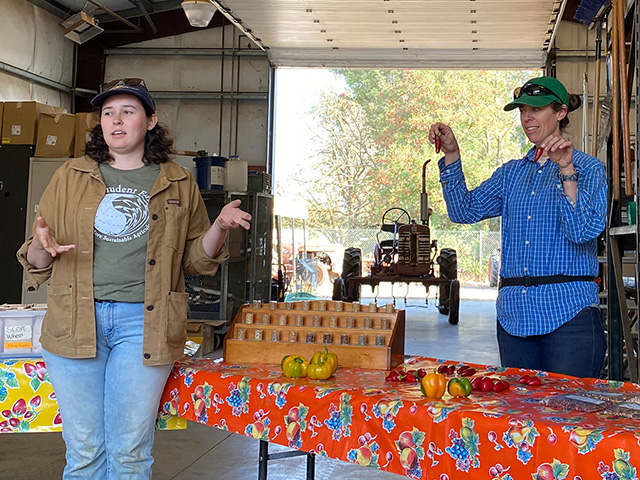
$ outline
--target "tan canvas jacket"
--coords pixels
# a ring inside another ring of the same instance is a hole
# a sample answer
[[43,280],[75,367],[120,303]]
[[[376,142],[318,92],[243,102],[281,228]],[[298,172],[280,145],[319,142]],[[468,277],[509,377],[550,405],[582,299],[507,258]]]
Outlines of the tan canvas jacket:
[[[41,342],[44,349],[58,355],[73,358],[88,358],[96,356],[96,335],[93,290],[93,262],[94,218],[98,207],[106,191],[97,163],[88,157],[68,160],[56,172],[40,201],[38,215],[44,217],[60,245],[74,244],[75,248],[54,258],[50,267],[37,269],[27,261],[26,256],[32,237],[23,244],[17,254],[27,273],[26,287],[32,291],[50,279],[47,289],[47,312],[43,321]],[[184,273],[213,275],[229,255],[226,244],[214,260],[207,256],[202,245],[202,238],[211,225],[198,187],[188,171],[173,161],[160,164],[160,171],[152,189],[149,204],[149,229],[145,278],[145,302],[143,352],[143,365],[158,365],[171,363],[182,356],[186,334],[187,302],[188,295],[185,291]]]

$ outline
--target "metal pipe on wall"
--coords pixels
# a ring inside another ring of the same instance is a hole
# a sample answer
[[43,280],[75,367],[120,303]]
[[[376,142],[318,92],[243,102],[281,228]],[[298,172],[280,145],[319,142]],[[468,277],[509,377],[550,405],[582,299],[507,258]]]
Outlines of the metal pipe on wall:
[[602,20],[596,20],[595,60],[594,87],[593,94],[593,106],[591,155],[595,157],[598,152],[598,140],[599,118],[600,114],[599,109],[600,103],[599,99],[600,95],[601,57],[602,31]]
[[[221,99],[224,100],[224,71],[225,57],[224,53],[225,43],[225,31],[226,27],[223,25],[221,29],[221,46],[223,50],[221,55],[220,80],[220,89]],[[222,144],[223,122],[223,116],[224,102],[221,102],[219,106],[219,132],[218,139],[219,137],[218,148],[218,155],[222,156]]]
[[620,201],[620,161],[619,154],[620,150],[619,137],[619,65],[617,32],[618,32],[616,16],[615,12],[617,0],[613,0],[613,4],[612,9],[609,15],[609,21],[611,25],[610,33],[611,37],[611,58],[612,94],[612,106],[611,110],[612,126],[612,167],[613,183],[612,187],[613,191],[612,199],[615,201]]
[[626,48],[626,36],[625,32],[624,7],[622,0],[618,0],[614,2],[614,7],[616,18],[620,83],[620,101],[623,132],[623,153],[625,177],[625,195],[633,195],[633,185],[632,178],[630,132],[628,96],[627,75]]

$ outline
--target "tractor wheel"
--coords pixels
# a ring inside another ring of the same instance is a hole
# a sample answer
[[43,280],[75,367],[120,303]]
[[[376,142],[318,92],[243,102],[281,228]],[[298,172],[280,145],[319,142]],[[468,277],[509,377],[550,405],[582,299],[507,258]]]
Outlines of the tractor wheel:
[[343,299],[344,279],[341,277],[337,277],[334,281],[333,285],[333,289],[332,300],[337,301],[342,301]]
[[352,276],[361,276],[362,270],[361,249],[353,247],[348,247],[344,252],[342,273],[341,276],[345,279]]
[[[457,279],[457,255],[455,250],[451,249],[442,249],[436,261],[440,266],[440,277],[449,280],[453,280]],[[440,284],[439,297],[439,303],[438,308],[440,313],[448,316],[450,308],[449,302],[451,282]]]
[[455,279],[450,281],[449,300],[449,313],[448,320],[451,325],[457,325],[459,321],[460,290],[459,280]]
[[491,254],[489,258],[489,272],[488,276],[489,282],[489,286],[493,288],[498,286],[499,280],[499,260],[497,254]]
[[[360,300],[360,285],[354,285],[354,292],[349,292],[348,289],[350,283],[345,280],[351,277],[359,277],[362,273],[362,267],[361,252],[360,248],[350,247],[344,250],[343,265],[341,277],[341,282],[340,290],[342,291],[340,300],[345,301],[354,302]],[[334,298],[337,290],[336,282],[334,282]]]

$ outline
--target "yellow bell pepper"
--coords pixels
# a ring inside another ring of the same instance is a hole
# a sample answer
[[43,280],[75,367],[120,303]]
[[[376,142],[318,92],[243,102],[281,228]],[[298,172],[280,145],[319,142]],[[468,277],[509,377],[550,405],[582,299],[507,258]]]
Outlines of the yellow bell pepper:
[[446,377],[440,373],[430,373],[423,377],[420,383],[421,390],[423,394],[430,398],[438,399],[442,397],[446,391],[447,383]]
[[281,362],[281,367],[284,374],[287,378],[299,378],[307,376],[308,369],[309,363],[305,358],[299,355],[286,355]]
[[309,364],[317,364],[321,359],[323,363],[330,363],[332,370],[332,374],[336,371],[338,367],[338,358],[336,354],[328,352],[327,346],[325,347],[324,352],[320,351],[316,352],[312,358]]
[[329,378],[333,373],[332,366],[330,363],[326,363],[319,359],[317,363],[310,363],[307,372],[307,376],[312,379],[324,380]]

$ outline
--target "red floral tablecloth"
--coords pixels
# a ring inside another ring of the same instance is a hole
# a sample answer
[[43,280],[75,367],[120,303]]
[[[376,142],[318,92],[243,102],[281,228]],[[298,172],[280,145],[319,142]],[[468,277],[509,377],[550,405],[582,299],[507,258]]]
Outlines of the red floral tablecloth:
[[[471,364],[479,373],[507,379],[512,388],[499,393],[474,393],[467,398],[428,399],[421,394],[418,384],[385,382],[386,371],[340,368],[330,380],[285,379],[278,365],[232,365],[208,359],[177,362],[166,386],[160,407],[162,416],[172,415],[297,449],[418,479],[435,480],[460,479],[507,480],[596,480],[637,479],[635,464],[640,462],[640,421],[601,413],[568,412],[548,407],[542,400],[556,394],[595,392],[623,392],[640,394],[640,388],[634,384],[601,380],[584,380],[552,374]],[[425,357],[407,357],[403,369],[431,369],[444,362]],[[542,377],[542,386],[530,387],[516,382],[524,372]]]

